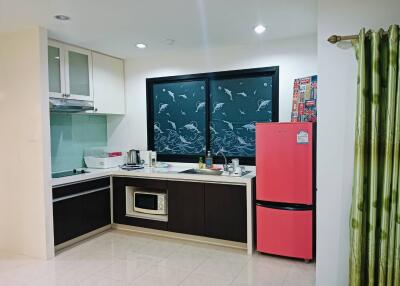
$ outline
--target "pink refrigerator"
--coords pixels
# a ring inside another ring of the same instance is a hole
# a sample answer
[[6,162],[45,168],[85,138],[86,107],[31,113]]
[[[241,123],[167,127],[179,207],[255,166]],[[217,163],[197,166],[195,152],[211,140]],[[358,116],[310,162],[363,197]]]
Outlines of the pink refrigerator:
[[256,128],[256,247],[258,251],[265,253],[303,259],[307,261],[314,259],[315,247],[315,199],[316,185],[315,170],[316,130],[315,123],[303,122],[301,123],[257,123]]

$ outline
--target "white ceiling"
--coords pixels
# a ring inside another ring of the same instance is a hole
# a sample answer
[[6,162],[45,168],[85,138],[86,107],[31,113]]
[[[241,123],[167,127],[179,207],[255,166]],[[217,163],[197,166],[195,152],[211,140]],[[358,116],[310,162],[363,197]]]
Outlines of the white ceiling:
[[[173,51],[243,45],[267,44],[268,40],[315,34],[317,29],[317,0],[311,0],[129,0],[0,0],[0,32],[14,30],[27,25],[39,25],[48,29],[49,37],[124,58],[145,55],[173,50]],[[267,31],[261,35],[254,34],[253,27],[260,23],[267,27]],[[53,19],[56,14],[62,14],[70,16],[72,20],[64,22]],[[146,43],[149,47],[144,50],[136,49],[135,44],[140,42]],[[166,39],[174,39],[175,43],[171,46],[166,43]]]

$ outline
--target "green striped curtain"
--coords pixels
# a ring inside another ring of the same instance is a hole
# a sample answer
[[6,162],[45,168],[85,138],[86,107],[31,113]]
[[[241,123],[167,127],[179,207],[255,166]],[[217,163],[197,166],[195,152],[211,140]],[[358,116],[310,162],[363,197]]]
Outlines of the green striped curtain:
[[363,28],[354,43],[358,65],[358,76],[357,107],[355,133],[354,171],[352,201],[350,220],[350,243],[349,284],[353,286],[376,285],[400,286],[400,198],[398,190],[400,183],[400,85],[399,62],[399,29],[398,25],[392,25],[386,34],[383,30],[366,32]]

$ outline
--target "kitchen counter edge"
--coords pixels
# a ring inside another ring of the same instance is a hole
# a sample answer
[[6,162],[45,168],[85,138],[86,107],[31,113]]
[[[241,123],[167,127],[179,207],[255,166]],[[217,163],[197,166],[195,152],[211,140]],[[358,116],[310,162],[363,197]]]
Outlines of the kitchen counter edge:
[[57,187],[80,182],[109,176],[116,177],[125,177],[138,178],[155,179],[174,180],[198,182],[221,183],[236,184],[245,185],[251,182],[256,175],[254,171],[246,175],[240,177],[208,175],[190,174],[180,173],[180,172],[191,168],[173,168],[173,170],[165,170],[154,168],[148,168],[132,171],[127,171],[116,168],[111,169],[88,169],[89,173],[66,177],[52,179],[52,187]]

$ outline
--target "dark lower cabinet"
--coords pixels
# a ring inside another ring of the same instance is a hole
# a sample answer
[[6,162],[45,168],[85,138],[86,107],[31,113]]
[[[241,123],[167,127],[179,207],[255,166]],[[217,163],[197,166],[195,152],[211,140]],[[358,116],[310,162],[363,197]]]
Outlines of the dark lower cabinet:
[[246,192],[245,186],[241,186],[217,184],[205,184],[205,235],[210,237],[241,242],[247,242],[247,237]]
[[97,229],[110,224],[111,222],[111,216],[110,193],[109,188],[108,190],[91,193],[83,196],[83,206],[84,228],[84,232],[86,233]]
[[[179,182],[145,179],[120,178],[113,177],[113,215],[115,223],[137,226],[195,235],[242,242],[246,242],[247,231],[246,200],[246,190],[244,186],[188,182]],[[111,223],[110,208],[110,193],[109,178],[95,180],[54,188],[53,193],[54,240],[57,245],[102,227]],[[159,191],[168,190],[168,222],[126,216],[126,186],[134,186]]]
[[67,199],[66,200],[58,201],[53,203],[53,210],[54,232],[54,240],[55,246],[59,244],[79,236],[84,232],[84,228],[82,220],[83,218],[83,209],[82,198],[78,197]]
[[204,235],[204,184],[200,183],[182,182],[168,182],[168,230],[170,231],[188,234],[199,235]]
[[[113,211],[114,223],[136,226],[194,235],[206,236],[221,239],[242,242],[246,242],[247,238],[246,188],[242,186],[189,182],[154,180],[156,179],[136,179],[121,177],[113,177]],[[168,190],[168,222],[134,217],[126,215],[126,186],[135,186],[157,191]]]
[[[53,189],[53,214],[54,236],[54,243],[57,245],[95,230],[111,223],[110,202],[110,184],[108,180],[101,179],[92,181],[89,185],[87,182],[69,185]],[[89,186],[92,189],[84,189]]]

